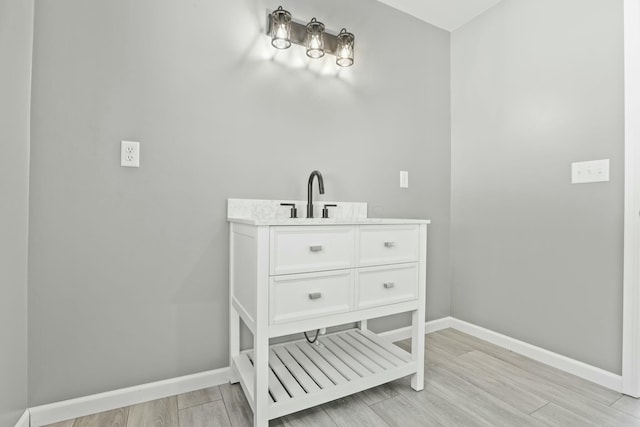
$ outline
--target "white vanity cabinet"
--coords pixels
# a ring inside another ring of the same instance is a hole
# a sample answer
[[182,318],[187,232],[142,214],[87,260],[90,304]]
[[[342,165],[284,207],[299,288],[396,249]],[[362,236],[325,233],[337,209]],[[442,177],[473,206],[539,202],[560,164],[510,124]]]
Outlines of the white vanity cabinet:
[[[427,220],[374,220],[366,218],[340,221],[260,220],[230,218],[230,330],[231,382],[240,382],[254,413],[254,426],[267,426],[269,420],[335,399],[412,374],[411,386],[417,391],[423,388]],[[412,353],[407,352],[367,329],[367,319],[412,311]],[[305,330],[313,336],[316,329],[355,323],[357,328],[319,337],[320,345],[308,343],[301,334]],[[253,335],[253,349],[241,352],[239,340],[240,320],[245,323]],[[271,345],[269,339],[299,333],[301,340]]]

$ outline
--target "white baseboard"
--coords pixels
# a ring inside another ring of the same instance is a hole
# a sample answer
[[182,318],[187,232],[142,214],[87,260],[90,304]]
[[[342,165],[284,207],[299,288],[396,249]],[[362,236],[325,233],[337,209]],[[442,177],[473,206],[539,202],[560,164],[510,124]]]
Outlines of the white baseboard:
[[111,391],[30,408],[30,417],[31,427],[36,427],[122,407],[215,386],[229,381],[229,367],[219,369],[191,375]]
[[622,387],[622,377],[618,375],[579,361],[524,342],[473,324],[460,320],[454,318],[450,318],[450,327],[465,333],[525,356],[574,375],[621,393]]
[[426,322],[425,325],[425,334],[436,332],[440,330],[446,329],[450,327],[452,318],[450,317],[446,317],[444,318],[438,319]]
[[[386,338],[393,342],[411,338],[411,326],[401,328],[381,333],[379,335]],[[444,329],[449,328],[452,318],[450,317],[446,317],[430,321],[425,323],[425,334],[427,334],[438,331]]]
[[15,427],[30,427],[30,414],[28,408],[22,415],[19,419],[15,425]]
[[[610,372],[530,344],[493,331],[452,317],[446,317],[425,323],[425,333],[427,334],[448,328],[452,328],[525,356],[608,388],[618,392],[622,392],[622,376]],[[394,342],[411,338],[411,327],[405,327],[379,334]]]

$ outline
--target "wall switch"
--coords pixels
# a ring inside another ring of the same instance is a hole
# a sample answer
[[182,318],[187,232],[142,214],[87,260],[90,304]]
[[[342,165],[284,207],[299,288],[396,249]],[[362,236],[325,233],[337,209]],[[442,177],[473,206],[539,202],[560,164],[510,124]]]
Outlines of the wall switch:
[[604,159],[602,160],[589,161],[572,163],[571,168],[571,182],[575,184],[584,183],[605,182],[610,180],[610,167],[609,169],[610,159]]
[[126,167],[139,167],[140,159],[140,143],[138,142],[121,140],[121,166]]
[[400,171],[400,188],[407,188],[409,187],[408,178],[408,171]]

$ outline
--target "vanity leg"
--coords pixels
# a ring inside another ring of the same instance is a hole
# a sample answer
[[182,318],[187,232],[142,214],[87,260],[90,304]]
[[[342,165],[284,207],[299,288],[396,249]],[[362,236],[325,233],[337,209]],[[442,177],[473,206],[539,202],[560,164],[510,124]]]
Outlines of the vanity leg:
[[[426,262],[421,262],[419,269],[419,278],[418,309],[412,313],[412,340],[411,351],[412,359],[418,363],[417,372],[411,378],[411,387],[418,392],[424,389],[424,360],[425,348],[426,294]],[[426,260],[427,254],[427,231],[426,224],[420,224],[420,245],[419,252],[422,259]]]
[[255,372],[255,387],[254,391],[255,401],[255,406],[253,427],[268,427],[268,409],[269,402],[268,385],[269,376],[268,374],[269,368],[268,364],[269,350],[269,346],[268,339],[262,338],[266,335],[255,334],[254,337],[254,358],[253,360]]
[[[269,394],[268,390],[269,372],[269,323],[268,306],[269,296],[268,292],[269,286],[269,266],[268,257],[262,257],[257,264],[256,295],[256,307],[253,336],[255,380],[254,387],[254,427],[268,427],[269,417]],[[256,234],[257,248],[258,253],[269,253],[270,233],[269,227],[259,227]]]
[[234,384],[239,382],[239,378],[236,367],[234,365],[234,358],[239,355],[240,347],[239,337],[240,331],[240,317],[233,304],[233,300],[235,288],[234,253],[234,224],[231,224],[230,229],[230,242],[229,249],[230,247],[229,278],[229,342],[230,340],[229,363],[230,368],[229,379],[230,383]]
[[424,389],[424,353],[425,331],[424,311],[420,310],[415,310],[412,315],[412,333],[411,350],[412,360],[417,361],[418,363],[417,371],[411,378],[411,387],[418,392]]
[[240,341],[239,337],[240,331],[240,317],[235,309],[231,305],[230,308],[230,355],[229,366],[231,367],[229,375],[229,380],[231,384],[239,383],[239,378],[235,367],[233,361],[235,357],[239,355],[240,349]]
[[361,320],[359,323],[359,329],[364,331],[368,330],[368,321],[366,320]]

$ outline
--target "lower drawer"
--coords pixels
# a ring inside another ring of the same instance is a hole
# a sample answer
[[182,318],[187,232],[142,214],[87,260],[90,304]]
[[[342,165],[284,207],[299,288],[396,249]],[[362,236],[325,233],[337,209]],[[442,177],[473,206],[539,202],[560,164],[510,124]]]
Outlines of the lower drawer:
[[386,266],[363,268],[359,269],[357,273],[358,292],[357,301],[357,309],[362,309],[413,300],[418,298],[418,280],[419,274],[418,267],[418,263],[409,263],[390,266]]
[[272,324],[282,323],[346,312],[352,310],[352,294],[354,275],[352,270],[340,270],[330,272],[274,276],[270,277],[270,320]]

